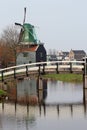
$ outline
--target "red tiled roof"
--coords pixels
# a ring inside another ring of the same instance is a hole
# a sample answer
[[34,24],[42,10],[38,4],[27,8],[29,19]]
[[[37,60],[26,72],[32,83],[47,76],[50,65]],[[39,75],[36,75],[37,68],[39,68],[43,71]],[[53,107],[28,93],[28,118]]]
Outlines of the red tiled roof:
[[18,48],[18,52],[22,52],[29,51],[33,51],[33,52],[37,50],[38,45],[33,45],[35,46],[25,47],[27,46],[23,47],[20,47]]
[[29,51],[36,51],[36,50],[38,46],[38,45],[34,46],[33,46],[29,48]]

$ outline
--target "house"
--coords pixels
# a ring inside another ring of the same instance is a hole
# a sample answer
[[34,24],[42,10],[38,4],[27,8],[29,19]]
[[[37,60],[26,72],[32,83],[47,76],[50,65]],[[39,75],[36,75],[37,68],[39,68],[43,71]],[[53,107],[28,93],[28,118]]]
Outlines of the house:
[[60,51],[59,53],[58,51],[57,58],[58,61],[67,60],[68,58],[69,52],[65,51]]
[[72,50],[69,52],[69,59],[72,60],[80,61],[84,59],[83,58],[87,55],[86,54],[84,50],[74,50],[70,49]]
[[48,59],[48,61],[58,61],[67,60],[68,58],[69,52],[63,52],[61,51],[54,54],[51,54],[47,55]]
[[50,55],[49,57],[49,61],[57,61],[57,56],[55,55]]
[[29,48],[28,46],[24,46],[24,48],[22,47],[21,51],[20,49],[17,55],[16,65],[17,63],[17,65],[24,64],[32,63],[39,62],[45,62],[46,60],[46,51],[43,44],[39,43],[41,44],[35,44],[29,45]]
[[65,51],[63,52],[62,53],[62,60],[69,60],[69,52]]

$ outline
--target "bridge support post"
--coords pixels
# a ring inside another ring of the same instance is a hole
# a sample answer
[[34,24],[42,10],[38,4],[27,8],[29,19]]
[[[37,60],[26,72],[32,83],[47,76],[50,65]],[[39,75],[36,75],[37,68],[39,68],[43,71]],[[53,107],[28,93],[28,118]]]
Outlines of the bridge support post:
[[56,63],[56,67],[57,65],[56,70],[57,75],[59,72],[58,68],[59,70],[58,65],[58,63]]
[[45,74],[45,64],[43,64],[43,74]]
[[87,75],[84,75],[84,81],[83,79],[84,88],[87,89]]
[[28,78],[28,66],[26,66],[26,75]]
[[16,79],[16,69],[14,67],[14,79]]
[[84,89],[87,89],[87,57],[85,57],[84,61],[85,61],[84,65],[83,76],[83,85]]
[[72,63],[70,61],[70,73],[72,73]]
[[85,104],[87,101],[87,57],[84,58],[86,59],[82,59],[86,62],[84,64],[83,77],[83,100]]
[[39,77],[40,75],[40,69],[41,67],[39,63],[39,71],[38,69],[39,73]]
[[4,80],[3,72],[4,74],[3,70],[1,76],[2,74],[2,83]]

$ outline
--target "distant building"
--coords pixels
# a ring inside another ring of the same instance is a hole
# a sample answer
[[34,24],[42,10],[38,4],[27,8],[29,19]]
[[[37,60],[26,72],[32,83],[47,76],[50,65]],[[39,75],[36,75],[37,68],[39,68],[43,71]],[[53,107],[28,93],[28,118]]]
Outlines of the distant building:
[[86,56],[86,52],[83,50],[74,50],[70,49],[72,50],[69,52],[69,59],[72,60],[80,61],[84,59],[83,58]]
[[50,55],[49,57],[49,61],[57,61],[57,56],[55,55]]
[[47,55],[48,57],[48,61],[59,61],[66,60],[67,56],[68,58],[69,52],[61,52],[63,51],[59,52],[56,54],[51,54]]
[[62,52],[62,60],[69,60],[69,52]]

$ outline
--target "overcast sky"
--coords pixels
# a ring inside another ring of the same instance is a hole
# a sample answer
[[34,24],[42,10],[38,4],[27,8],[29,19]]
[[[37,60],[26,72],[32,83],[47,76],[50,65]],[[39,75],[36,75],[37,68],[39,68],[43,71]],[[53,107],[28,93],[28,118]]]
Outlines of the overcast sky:
[[22,23],[23,21],[23,12],[24,7],[27,7],[27,11],[26,22],[30,23],[36,26],[37,26],[36,29],[38,39],[42,42],[45,43],[45,47],[47,50],[52,49],[58,50],[69,51],[72,49],[82,49],[86,51],[87,53],[87,0],[0,0],[0,34],[3,30],[3,29],[10,25],[14,24],[16,22]]

